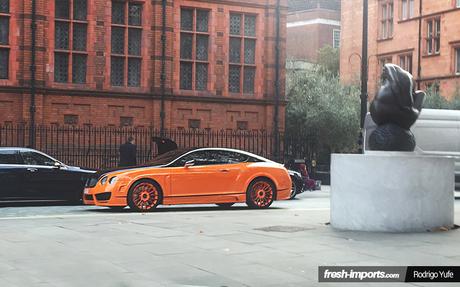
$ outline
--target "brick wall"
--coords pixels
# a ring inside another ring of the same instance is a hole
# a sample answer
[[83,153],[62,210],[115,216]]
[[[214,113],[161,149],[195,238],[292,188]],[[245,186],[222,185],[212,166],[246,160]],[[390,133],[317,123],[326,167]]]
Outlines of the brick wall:
[[[340,26],[332,23],[340,23],[340,11],[336,11],[320,9],[313,9],[313,10],[290,12],[287,17],[288,25],[291,24],[287,29],[287,55],[288,59],[301,60],[316,63],[318,55],[318,50],[326,45],[333,46],[333,30],[340,30]],[[313,23],[318,22],[319,18],[321,23]]]
[[[381,39],[379,29],[380,13],[378,1],[369,1],[369,79],[368,83],[370,99],[374,96],[378,88],[381,69],[378,59],[388,58],[395,64],[400,64],[400,56],[408,54],[412,56],[412,74],[419,84],[421,89],[425,89],[427,85],[438,82],[440,86],[440,91],[442,95],[449,98],[460,88],[460,76],[455,74],[454,65],[455,58],[454,49],[460,45],[460,9],[455,7],[455,1],[449,0],[423,0],[422,18],[419,9],[420,0],[414,0],[413,18],[402,20],[401,0],[394,0],[394,31],[393,36],[387,39]],[[360,63],[362,31],[362,0],[350,1],[342,0],[342,7],[341,62],[340,69],[341,81],[347,84],[352,83],[359,84],[360,72]],[[440,53],[435,55],[427,55],[426,49],[427,19],[439,18],[441,22]],[[419,22],[421,18],[422,38],[420,56],[420,77],[418,76],[419,34]]]
[[[236,128],[236,121],[247,121],[250,130],[271,130],[273,126],[275,67],[275,16],[276,0],[259,1],[255,0],[233,0],[220,4],[215,1],[177,1],[167,0],[166,33],[165,122],[167,128],[188,128],[188,119],[201,119],[201,128],[225,129]],[[38,124],[64,124],[65,115],[77,115],[79,125],[120,125],[121,117],[128,118],[132,117],[134,126],[149,126],[160,128],[161,68],[161,35],[162,11],[161,0],[137,1],[143,3],[142,34],[142,75],[140,87],[112,87],[110,81],[111,1],[88,0],[87,64],[87,84],[58,83],[54,81],[54,38],[55,32],[54,1],[37,0],[37,72],[36,119]],[[31,46],[31,0],[25,1],[10,1],[10,79],[0,81],[0,124],[7,122],[29,122]],[[206,92],[184,91],[179,88],[180,10],[182,6],[209,9],[210,15],[209,78],[209,88]],[[253,95],[236,95],[228,93],[228,66],[229,12],[241,12],[255,14],[257,18],[256,71],[255,91]],[[284,129],[284,91],[285,73],[284,68],[285,52],[287,0],[281,0],[281,56],[280,87],[281,97],[280,128]]]

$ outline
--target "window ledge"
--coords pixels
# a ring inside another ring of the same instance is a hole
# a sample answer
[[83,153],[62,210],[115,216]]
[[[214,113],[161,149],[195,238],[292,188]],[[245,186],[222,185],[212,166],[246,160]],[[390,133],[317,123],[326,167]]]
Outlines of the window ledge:
[[381,42],[393,40],[393,36],[386,38],[381,38],[377,39],[377,42]]
[[422,55],[423,58],[427,58],[436,57],[441,55],[440,51],[439,53],[430,54],[426,54]]

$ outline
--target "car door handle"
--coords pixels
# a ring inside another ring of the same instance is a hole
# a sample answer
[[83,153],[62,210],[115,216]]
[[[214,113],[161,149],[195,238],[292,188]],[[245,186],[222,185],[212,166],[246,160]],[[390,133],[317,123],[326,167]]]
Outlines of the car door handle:
[[30,172],[36,172],[39,170],[36,168],[28,168],[26,169]]
[[231,170],[227,169],[221,169],[220,172],[228,172]]

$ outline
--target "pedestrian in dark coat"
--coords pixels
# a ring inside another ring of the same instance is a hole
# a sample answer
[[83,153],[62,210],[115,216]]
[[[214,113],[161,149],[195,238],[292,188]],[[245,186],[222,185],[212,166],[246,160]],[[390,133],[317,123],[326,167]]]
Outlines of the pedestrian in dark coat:
[[136,155],[137,151],[137,147],[135,144],[135,140],[133,137],[129,137],[126,143],[125,143],[121,145],[119,150],[120,154],[120,159],[119,166],[122,167],[130,166],[134,166],[137,164]]

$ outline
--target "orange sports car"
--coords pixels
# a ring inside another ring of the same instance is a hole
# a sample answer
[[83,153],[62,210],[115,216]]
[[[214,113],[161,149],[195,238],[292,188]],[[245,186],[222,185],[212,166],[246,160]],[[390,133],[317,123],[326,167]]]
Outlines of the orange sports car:
[[161,155],[147,165],[104,172],[87,181],[83,199],[85,204],[103,206],[119,209],[129,206],[136,211],[150,211],[160,204],[166,205],[187,204],[216,204],[220,206],[227,207],[239,202],[245,202],[250,208],[268,208],[274,200],[289,200],[291,189],[291,180],[287,170],[282,165],[251,153],[233,149],[213,148],[200,148],[198,149],[181,149],[170,151]]

